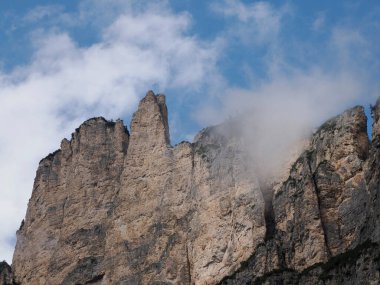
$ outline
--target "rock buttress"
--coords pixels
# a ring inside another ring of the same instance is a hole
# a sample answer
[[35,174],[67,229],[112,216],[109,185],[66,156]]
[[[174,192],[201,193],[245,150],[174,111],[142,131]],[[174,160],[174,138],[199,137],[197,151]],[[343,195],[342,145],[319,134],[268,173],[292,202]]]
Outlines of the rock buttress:
[[357,107],[345,112],[341,115],[328,121],[316,132],[312,138],[310,146],[293,166],[288,179],[275,194],[274,205],[276,220],[277,238],[285,248],[283,252],[286,267],[293,268],[299,270],[318,262],[324,262],[329,258],[356,246],[361,241],[360,230],[367,217],[365,208],[368,203],[368,194],[366,188],[363,169],[369,146],[366,129],[366,119],[363,108]]
[[190,226],[191,231],[189,237],[192,256],[192,274],[196,284],[214,284],[224,276],[234,271],[255,251],[257,246],[264,241],[265,233],[264,206],[264,200],[256,177],[241,138],[233,132],[234,128],[233,124],[226,123],[222,125],[205,129],[197,136],[194,146],[194,156],[193,185],[194,196],[193,200],[195,212],[194,217],[191,221]]
[[365,176],[370,198],[369,206],[370,214],[367,222],[368,226],[363,228],[364,238],[368,238],[377,243],[380,243],[380,97],[372,108],[373,123],[372,128],[372,142],[368,158],[365,169]]
[[[221,284],[251,284],[250,282],[257,284],[333,284],[361,284],[360,276],[369,276],[363,282],[376,279],[378,259],[374,258],[378,251],[377,245],[366,238],[363,229],[369,227],[368,219],[370,215],[369,194],[365,180],[366,163],[370,147],[367,135],[365,114],[362,107],[355,107],[328,121],[313,135],[310,145],[292,166],[288,178],[275,191],[273,199],[273,207],[275,218],[275,233],[272,239],[263,244],[233,275],[225,278]],[[357,274],[352,283],[345,283],[348,279],[342,275],[346,274]],[[362,272],[367,266],[372,268],[370,273]],[[359,265],[362,259],[367,265]],[[331,277],[334,272],[339,275]]]
[[209,129],[202,132],[194,144],[184,142],[173,148],[169,143],[166,107],[163,95],[155,96],[149,91],[147,96],[142,100],[137,111],[133,116],[131,127],[131,137],[112,225],[113,229],[107,240],[107,259],[113,265],[105,277],[109,284],[211,284],[217,282],[225,274],[234,271],[237,265],[253,252],[258,241],[263,239],[265,229],[262,210],[263,205],[261,193],[249,168],[243,154],[239,154],[240,147],[235,138],[224,136],[217,129]]
[[[119,181],[128,144],[129,137],[121,120],[115,123],[109,122],[102,118],[94,118],[83,123],[73,135],[71,141],[64,139],[61,145],[61,149],[42,160],[39,165],[24,224],[17,233],[17,242],[13,260],[13,268],[16,280],[19,284],[65,284],[84,283],[104,273],[105,240],[109,226],[109,218],[112,213],[114,205],[113,200],[119,188]],[[76,270],[82,268],[80,272]]]
[[124,162],[124,170],[121,176],[121,188],[116,200],[114,213],[111,224],[113,233],[107,237],[106,250],[106,258],[110,263],[109,271],[105,275],[106,284],[148,284],[154,282],[184,282],[190,279],[187,259],[186,236],[186,218],[190,213],[190,198],[187,190],[191,175],[192,161],[191,148],[189,144],[184,144],[174,150],[169,143],[169,135],[165,99],[163,95],[156,96],[150,91],[140,103],[138,109],[133,116],[131,124],[131,137],[127,156]]

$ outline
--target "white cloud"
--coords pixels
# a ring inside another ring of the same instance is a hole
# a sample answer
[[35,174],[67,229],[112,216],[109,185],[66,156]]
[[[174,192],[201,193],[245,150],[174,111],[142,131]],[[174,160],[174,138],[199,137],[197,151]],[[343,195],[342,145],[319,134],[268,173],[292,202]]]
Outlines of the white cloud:
[[240,1],[229,0],[225,0],[220,2],[214,2],[211,6],[212,10],[222,15],[227,18],[235,18],[238,20],[229,32],[231,37],[233,35],[239,38],[242,42],[249,43],[264,44],[276,40],[281,27],[281,22],[283,18],[289,11],[289,7],[285,5],[279,9],[275,9],[272,5],[267,2],[262,1],[254,2],[250,4],[245,4]]
[[[34,31],[31,38],[35,50],[29,64],[19,67],[8,73],[0,72],[0,156],[1,190],[2,198],[0,202],[0,256],[10,262],[14,246],[9,243],[25,213],[27,200],[30,196],[37,163],[43,156],[59,147],[59,140],[68,136],[81,122],[90,117],[102,115],[108,118],[126,117],[135,110],[138,100],[151,87],[194,90],[208,84],[207,77],[213,74],[218,50],[214,43],[205,43],[188,33],[192,21],[188,14],[174,14],[164,5],[156,5],[146,8],[129,3],[124,4],[130,8],[119,11],[107,25],[97,31],[100,35],[100,41],[84,47],[79,45],[62,26]],[[55,7],[43,7],[28,14],[27,19],[37,21],[50,13],[57,12]],[[80,10],[81,22],[91,21],[87,16],[92,14]]]
[[302,140],[307,138],[315,128],[329,118],[356,104],[366,88],[353,74],[345,73],[334,74],[319,70],[315,70],[309,73],[301,72],[286,76],[280,75],[274,77],[269,81],[256,88],[246,89],[230,89],[226,91],[222,107],[206,106],[198,111],[197,118],[204,124],[215,124],[229,117],[244,115],[240,120],[239,127],[244,135],[255,162],[262,175],[271,176],[276,174],[290,158],[294,147]]
[[[360,31],[360,28],[354,29],[346,25],[330,27],[331,37],[327,40],[322,50],[323,54],[310,57],[311,53],[306,49],[289,49],[289,41],[292,40],[291,46],[306,46],[314,48],[310,43],[305,44],[304,39],[282,36],[284,28],[283,18],[288,10],[284,8],[276,9],[268,3],[258,2],[247,4],[237,1],[224,0],[221,4],[216,4],[212,6],[214,10],[228,17],[237,17],[238,25],[232,27],[231,32],[224,35],[226,42],[234,40],[237,32],[240,38],[248,37],[262,39],[255,42],[250,42],[251,46],[260,43],[268,47],[263,55],[265,79],[254,76],[255,72],[247,72],[252,79],[249,87],[243,89],[235,88],[228,88],[220,97],[221,108],[212,103],[201,108],[194,117],[200,120],[202,124],[214,124],[219,123],[229,117],[241,114],[248,114],[244,122],[240,125],[250,147],[251,153],[260,169],[264,175],[272,175],[288,160],[291,148],[301,139],[309,136],[313,129],[329,118],[357,104],[369,104],[379,90],[370,85],[372,75],[363,69],[368,63],[371,52],[367,40]],[[321,14],[315,23],[315,28],[321,28],[326,22]],[[297,66],[293,60],[298,58],[307,59],[303,62],[304,66]]]

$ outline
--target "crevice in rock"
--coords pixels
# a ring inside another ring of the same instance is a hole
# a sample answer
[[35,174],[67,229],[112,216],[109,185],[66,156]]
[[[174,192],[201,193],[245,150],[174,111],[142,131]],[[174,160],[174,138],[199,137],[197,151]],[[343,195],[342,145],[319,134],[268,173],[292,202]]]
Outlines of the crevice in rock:
[[186,262],[187,268],[188,280],[188,284],[192,284],[191,267],[190,259],[189,257],[188,246],[186,243]]
[[165,96],[163,95],[158,95],[155,97],[159,108],[159,111],[161,115],[161,119],[164,127],[165,133],[165,137],[167,145],[170,145],[170,136],[169,131],[168,116],[168,112],[165,100]]
[[85,282],[84,284],[92,284],[97,283],[97,282],[102,280],[105,274],[106,273],[102,273],[102,274],[97,275],[91,279]]
[[329,259],[331,256],[331,250],[330,250],[328,241],[327,232],[324,219],[323,219],[321,210],[320,191],[317,185],[316,176],[315,178],[315,173],[313,173],[311,163],[311,155],[312,154],[308,153],[305,159],[307,160],[307,164],[310,174],[311,180],[313,184],[317,198],[318,207],[319,215],[325,243],[328,256]]
[[264,240],[267,241],[273,239],[275,235],[276,228],[274,211],[273,206],[273,199],[274,191],[273,187],[272,187],[266,183],[260,183],[260,187],[264,200],[264,216],[265,220],[266,232]]
[[65,197],[65,199],[62,205],[62,219],[61,223],[60,228],[59,230],[61,231],[64,224],[65,213],[65,209],[67,201],[68,201],[68,197]]

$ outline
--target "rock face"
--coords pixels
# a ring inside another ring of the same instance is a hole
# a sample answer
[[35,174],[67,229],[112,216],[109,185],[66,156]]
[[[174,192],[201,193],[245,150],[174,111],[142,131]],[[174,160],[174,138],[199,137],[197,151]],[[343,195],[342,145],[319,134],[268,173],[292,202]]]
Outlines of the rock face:
[[122,174],[120,191],[115,204],[111,233],[107,241],[109,258],[112,263],[112,271],[105,274],[105,282],[109,284],[152,284],[156,282],[166,282],[165,284],[215,283],[224,274],[231,273],[239,262],[245,260],[263,238],[265,230],[262,212],[263,199],[255,180],[244,167],[244,160],[241,154],[239,144],[233,137],[227,138],[217,130],[205,130],[199,135],[196,144],[182,143],[173,148],[169,144],[167,114],[163,96],[156,96],[151,92],[141,101],[138,111],[134,114],[131,125],[131,136]]
[[17,235],[18,239],[13,261],[16,282],[26,284],[213,284],[232,272],[255,251],[257,245],[263,241],[265,233],[264,204],[259,185],[242,150],[241,141],[235,136],[229,136],[217,127],[203,130],[194,144],[184,142],[173,148],[170,144],[165,96],[147,92],[132,120],[130,137],[121,121],[111,123],[99,118],[88,120],[73,134],[71,141],[63,140],[60,150],[41,161],[24,223]]
[[[379,247],[371,232],[369,220],[374,209],[372,205],[375,200],[370,193],[366,177],[373,167],[377,169],[379,165],[369,166],[367,157],[374,157],[369,151],[374,151],[368,140],[366,126],[366,118],[362,107],[355,107],[323,124],[312,137],[310,145],[292,166],[288,179],[276,190],[272,201],[275,220],[275,232],[271,240],[232,276],[226,277],[222,284],[243,284],[254,281],[258,284],[276,284],[280,282],[287,284],[372,284],[379,284],[380,262]],[[272,259],[273,251],[279,262],[270,268],[263,267],[263,260]]]
[[[124,157],[127,151],[129,136],[121,121],[114,123],[108,122],[102,118],[94,118],[83,123],[72,136],[71,142],[63,139],[60,150],[48,156],[40,162],[35,181],[25,220],[17,235],[17,243],[13,261],[13,268],[17,282],[23,284],[71,284],[85,282],[101,274],[98,267],[105,253],[106,236],[114,198],[118,191],[118,184],[121,176]],[[84,271],[76,274],[78,270]]]
[[2,262],[0,262],[0,285],[13,285],[13,276],[11,267],[4,261]]
[[286,179],[280,183],[264,182],[256,174],[255,168],[259,167],[251,161],[241,136],[232,122],[204,129],[197,136],[194,143],[183,142],[174,147],[170,145],[167,110],[164,95],[154,95],[150,90],[142,101],[132,119],[130,135],[122,121],[109,122],[102,118],[94,118],[83,123],[72,136],[72,140],[62,140],[61,149],[40,161],[25,220],[17,234],[17,243],[12,266],[14,282],[18,284],[197,284],[378,284],[380,277],[380,203],[378,197],[380,189],[380,102],[373,107],[373,140],[369,143],[366,127],[366,118],[362,107],[355,107],[328,121],[313,135],[307,148],[293,164]]

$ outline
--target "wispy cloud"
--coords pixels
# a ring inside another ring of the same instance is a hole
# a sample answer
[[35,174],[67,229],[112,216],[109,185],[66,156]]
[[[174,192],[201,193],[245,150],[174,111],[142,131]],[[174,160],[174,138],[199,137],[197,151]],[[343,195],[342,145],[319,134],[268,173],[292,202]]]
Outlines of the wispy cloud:
[[288,76],[277,75],[267,82],[255,88],[247,89],[239,89],[233,88],[226,91],[222,106],[217,108],[213,105],[206,106],[198,111],[196,117],[203,122],[212,123],[219,123],[221,117],[225,118],[238,116],[240,121],[238,127],[246,140],[254,162],[264,177],[276,175],[289,159],[298,144],[309,137],[314,129],[330,117],[335,115],[356,103],[365,89],[362,83],[354,78],[352,74],[343,72],[339,74],[326,73],[320,70],[315,70],[309,73],[298,72]]
[[[290,36],[287,24],[292,21],[293,13],[284,13],[291,10],[281,7],[277,8],[266,2],[255,2],[247,5],[240,1],[226,1],[212,5],[212,9],[226,17],[236,17],[238,25],[234,27],[239,35],[257,39],[266,49],[262,55],[265,63],[260,71],[265,77],[256,76],[254,66],[249,71],[249,88],[227,88],[218,106],[211,104],[200,109],[194,117],[206,124],[214,124],[231,116],[245,114],[245,118],[239,126],[248,142],[252,156],[263,175],[270,176],[276,173],[288,159],[292,149],[297,142],[309,136],[314,128],[329,118],[358,103],[369,104],[379,92],[379,86],[374,86],[372,70],[364,70],[363,67],[370,66],[370,61],[380,61],[372,55],[376,47],[368,43],[372,38],[365,37],[360,27],[353,28],[345,22],[329,27],[326,40],[317,47],[307,43],[307,39]],[[325,16],[321,14],[315,19],[313,28],[320,29],[325,25]],[[223,35],[226,42],[233,42],[236,36],[235,30]],[[306,47],[317,50],[311,52],[306,48],[298,47]],[[283,21],[285,14],[288,19]],[[288,37],[284,36],[286,29]]]
[[366,56],[368,61],[369,52],[371,52],[367,40],[360,30],[350,27],[338,26],[333,28],[331,38],[331,44],[336,51],[340,61],[343,63],[349,64],[359,59],[364,59]]
[[211,5],[211,9],[215,12],[227,18],[234,18],[235,20],[234,25],[232,25],[229,31],[229,36],[237,36],[242,42],[261,44],[271,42],[277,39],[281,26],[281,22],[283,18],[290,10],[289,6],[285,5],[278,9],[275,9],[272,5],[267,2],[260,1],[249,4],[245,4],[241,1],[225,0],[218,2],[213,2]]
[[23,21],[28,22],[34,22],[39,21],[44,18],[48,18],[54,16],[63,14],[63,7],[59,5],[47,5],[43,6],[38,6],[29,11],[23,18]]

